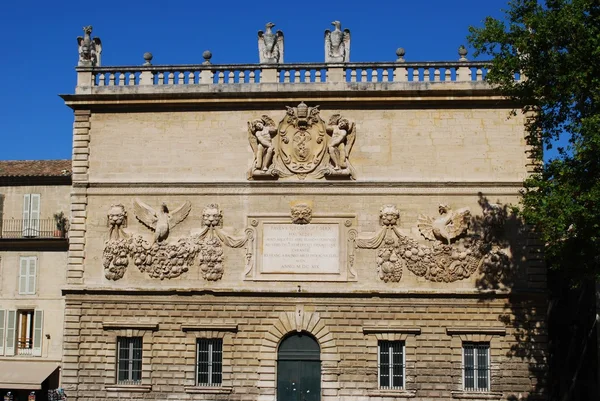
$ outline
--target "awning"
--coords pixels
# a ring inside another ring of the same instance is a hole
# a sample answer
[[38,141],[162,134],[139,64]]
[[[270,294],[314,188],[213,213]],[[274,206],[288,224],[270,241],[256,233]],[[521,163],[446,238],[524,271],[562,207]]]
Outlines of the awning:
[[59,368],[59,362],[29,361],[10,361],[2,360],[0,363],[0,389],[9,389],[40,390],[42,382],[46,380],[53,372]]

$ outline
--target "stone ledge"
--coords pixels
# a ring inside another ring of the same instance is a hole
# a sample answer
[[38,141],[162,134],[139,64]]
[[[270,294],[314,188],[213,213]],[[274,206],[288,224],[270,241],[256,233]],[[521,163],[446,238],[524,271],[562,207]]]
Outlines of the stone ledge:
[[121,393],[124,392],[134,392],[136,393],[149,392],[153,389],[151,385],[108,385],[110,386],[105,386],[105,390],[108,392],[117,392]]
[[390,326],[389,326],[363,326],[363,334],[389,333],[412,334],[417,335],[421,334],[421,328],[415,327]]
[[205,324],[181,324],[181,330],[185,332],[190,331],[225,331],[238,332],[238,323],[207,323]]
[[458,399],[482,400],[494,400],[502,398],[503,393],[499,392],[475,392],[459,391],[455,391],[451,393],[453,398]]
[[105,330],[122,329],[131,329],[148,330],[157,331],[159,326],[158,323],[154,323],[148,322],[149,323],[137,322],[103,322],[101,327]]
[[228,386],[212,387],[208,387],[195,386],[191,387],[185,387],[185,392],[191,394],[228,394],[232,392],[233,388]]
[[412,398],[416,397],[416,391],[405,390],[383,389],[373,389],[367,391],[367,395],[373,397],[393,397],[394,399],[401,398]]
[[503,328],[483,327],[472,327],[474,328],[466,327],[451,327],[446,329],[447,335],[452,335],[475,334],[499,335],[503,336],[506,335],[506,328],[502,327]]

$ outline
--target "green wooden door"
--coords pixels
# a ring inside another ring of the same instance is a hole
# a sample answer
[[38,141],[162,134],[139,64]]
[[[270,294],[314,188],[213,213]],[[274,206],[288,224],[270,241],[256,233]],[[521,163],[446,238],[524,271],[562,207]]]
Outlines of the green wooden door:
[[277,401],[320,401],[321,364],[320,359],[320,350],[317,341],[309,335],[302,333],[298,333],[290,336],[284,339],[280,345],[278,353],[277,384]]

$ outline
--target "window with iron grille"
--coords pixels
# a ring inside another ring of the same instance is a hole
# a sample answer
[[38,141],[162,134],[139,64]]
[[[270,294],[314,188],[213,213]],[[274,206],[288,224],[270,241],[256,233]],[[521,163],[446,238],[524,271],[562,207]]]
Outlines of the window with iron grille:
[[490,371],[489,348],[489,343],[469,342],[471,343],[463,343],[463,375],[464,391],[489,391],[490,387]]
[[142,337],[118,337],[117,362],[118,373],[117,378],[117,384],[132,385],[141,384],[142,370]]
[[220,386],[222,383],[222,339],[197,339],[197,386]]
[[405,365],[404,341],[378,341],[378,369],[379,387],[383,389],[404,389]]

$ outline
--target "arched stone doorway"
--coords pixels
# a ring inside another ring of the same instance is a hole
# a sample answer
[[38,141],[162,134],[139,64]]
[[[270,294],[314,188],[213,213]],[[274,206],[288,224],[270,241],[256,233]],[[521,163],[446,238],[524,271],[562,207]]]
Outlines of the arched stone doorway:
[[321,401],[321,363],[320,348],[318,342],[309,334],[305,332],[298,332],[285,337],[281,342],[278,349],[277,370],[277,401]]

